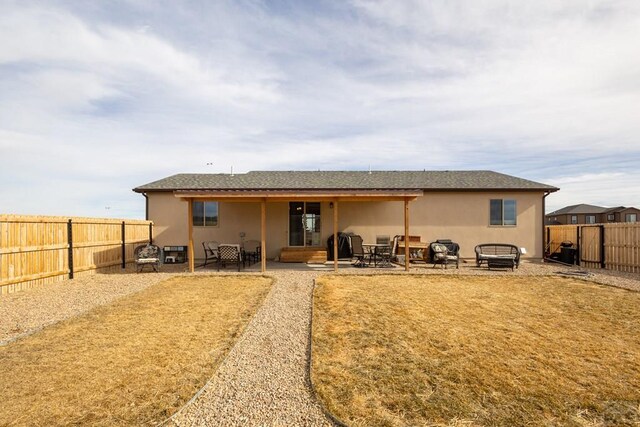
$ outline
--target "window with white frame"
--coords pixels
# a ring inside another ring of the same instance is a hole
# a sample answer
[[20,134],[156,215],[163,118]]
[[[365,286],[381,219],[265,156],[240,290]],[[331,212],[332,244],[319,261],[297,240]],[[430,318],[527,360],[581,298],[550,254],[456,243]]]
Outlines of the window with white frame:
[[607,216],[607,220],[610,221],[610,222],[615,220],[615,215],[613,214],[608,214]]
[[490,225],[505,226],[515,226],[517,222],[516,218],[517,216],[516,201],[507,199],[490,199]]
[[633,213],[629,213],[625,215],[625,221],[628,222],[633,222],[633,223],[637,222],[637,214]]
[[595,224],[596,220],[596,216],[594,215],[586,215],[585,218],[585,222],[588,224]]
[[211,202],[193,201],[193,225],[195,226],[214,227],[218,226],[219,221],[218,214],[218,202]]
[[577,224],[578,222],[578,220],[577,215],[571,215],[570,220],[571,224]]

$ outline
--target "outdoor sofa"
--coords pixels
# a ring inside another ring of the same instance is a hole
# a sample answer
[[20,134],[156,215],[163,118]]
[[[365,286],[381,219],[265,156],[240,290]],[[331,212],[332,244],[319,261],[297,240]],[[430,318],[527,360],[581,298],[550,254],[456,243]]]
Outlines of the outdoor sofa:
[[518,247],[512,244],[498,243],[486,243],[484,244],[480,244],[475,247],[476,259],[476,263],[479,268],[484,263],[486,263],[489,269],[494,268],[510,268],[513,270],[519,266],[520,256],[520,251]]

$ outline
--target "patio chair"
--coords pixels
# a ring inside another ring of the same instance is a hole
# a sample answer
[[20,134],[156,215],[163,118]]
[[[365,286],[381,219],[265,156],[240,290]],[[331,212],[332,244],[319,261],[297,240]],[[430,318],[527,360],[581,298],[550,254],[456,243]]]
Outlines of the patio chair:
[[230,245],[220,244],[218,247],[218,263],[217,261],[218,272],[221,268],[225,268],[227,264],[236,264],[238,268],[238,272],[244,265],[242,255],[240,250],[239,245]]
[[250,264],[252,260],[255,262],[259,262],[261,258],[261,242],[257,240],[249,240],[244,243],[244,248],[246,259]]
[[203,266],[207,266],[206,265],[209,260],[217,260],[218,256],[218,249],[219,243],[216,241],[209,241],[207,242],[202,242],[203,248],[204,248],[205,260]]
[[367,255],[364,250],[362,237],[358,235],[353,235],[349,238],[351,238],[351,246],[353,259],[354,257],[356,261],[352,263],[354,267],[367,267],[368,264],[365,259]]
[[376,238],[376,244],[389,245],[391,244],[391,239],[389,235],[377,235]]
[[[459,266],[459,257],[457,252],[450,251],[446,244],[437,242],[432,242],[430,245],[430,251],[431,257],[430,261],[433,262],[433,269],[437,264],[441,264],[443,268],[447,268],[449,263],[455,263],[457,269]],[[427,261],[426,250],[425,252],[425,261]]]
[[376,246],[373,256],[374,258],[374,265],[379,268],[390,267],[394,267],[391,263],[392,255],[392,250],[390,244],[382,244],[382,246]]
[[151,244],[137,246],[134,250],[134,256],[136,267],[137,273],[141,272],[146,265],[151,266],[154,271],[159,272],[160,265],[161,261],[161,250],[158,246]]

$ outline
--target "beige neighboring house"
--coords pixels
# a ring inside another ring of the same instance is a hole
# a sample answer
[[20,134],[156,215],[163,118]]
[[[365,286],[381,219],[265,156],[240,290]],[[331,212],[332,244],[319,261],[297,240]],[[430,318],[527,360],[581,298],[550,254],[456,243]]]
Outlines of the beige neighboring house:
[[362,235],[364,242],[375,242],[378,236],[417,235],[423,243],[448,238],[460,244],[462,258],[473,258],[475,245],[482,243],[510,243],[526,249],[525,257],[542,259],[545,203],[545,197],[559,188],[491,171],[377,171],[373,172],[331,171],[256,171],[242,174],[178,174],[137,187],[133,190],[146,196],[147,216],[154,224],[154,241],[161,246],[187,246],[192,243],[196,259],[205,258],[201,242],[213,240],[223,243],[238,243],[249,240],[263,241],[265,258],[277,259],[285,248],[326,248],[328,238],[337,231]]

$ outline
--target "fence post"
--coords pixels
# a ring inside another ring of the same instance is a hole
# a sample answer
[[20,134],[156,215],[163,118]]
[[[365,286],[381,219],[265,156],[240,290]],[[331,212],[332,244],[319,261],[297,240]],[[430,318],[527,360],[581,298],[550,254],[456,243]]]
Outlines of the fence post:
[[153,226],[151,222],[149,224],[149,243],[152,244],[153,244]]
[[579,267],[580,266],[581,258],[581,243],[580,245],[581,239],[581,227],[577,226],[576,234],[577,238],[576,249],[576,263]]
[[73,240],[72,223],[72,219],[69,219],[67,224],[68,242],[68,259],[69,275],[69,279],[74,279],[73,253]]
[[122,269],[126,269],[126,251],[125,230],[125,221],[122,221],[121,228],[121,234],[122,240],[121,249],[122,265]]
[[601,263],[601,268],[605,269],[606,267],[605,252],[605,229],[604,225],[600,225],[600,243]]

